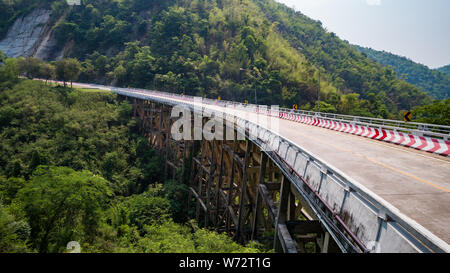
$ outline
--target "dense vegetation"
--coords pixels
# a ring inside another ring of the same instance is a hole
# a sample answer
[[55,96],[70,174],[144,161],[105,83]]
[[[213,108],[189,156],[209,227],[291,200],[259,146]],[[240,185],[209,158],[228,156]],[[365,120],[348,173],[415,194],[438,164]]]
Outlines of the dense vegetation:
[[449,74],[450,76],[450,65],[448,65],[435,69],[438,71],[442,73]]
[[132,106],[127,102],[118,103],[114,94],[98,90],[80,90],[17,78],[20,72],[17,59],[2,59],[0,66],[0,252],[64,252],[69,241],[80,241],[82,252],[254,252],[259,250],[251,246],[245,247],[238,245],[225,235],[198,228],[195,222],[186,223],[187,185],[170,180],[161,185],[162,164],[158,154],[138,132],[137,121],[131,117]]
[[[402,57],[385,51],[379,51],[363,47],[355,46],[356,49],[370,58],[386,66],[392,67],[392,68],[400,78],[408,82],[417,86],[437,99],[445,99],[450,97],[450,76],[443,72],[431,69],[424,65],[416,63],[406,57]],[[441,69],[444,71],[445,67]]]
[[43,4],[49,3],[52,1],[42,1],[20,0],[0,0],[0,38],[2,38],[7,32],[9,28],[14,22],[18,18],[29,13],[35,8]]
[[450,126],[450,98],[443,100],[438,100],[431,104],[422,106],[415,107],[412,112],[414,116],[415,122],[428,123],[445,125]]
[[310,19],[302,14],[272,0],[233,0],[155,1],[133,0],[85,0],[81,6],[68,7],[63,0],[50,3],[46,1],[35,1],[52,8],[54,18],[61,18],[53,28],[60,46],[67,48],[67,57],[77,58],[81,63],[80,81],[162,89],[167,91],[213,97],[220,96],[224,99],[272,104],[290,107],[295,103],[306,109],[317,108],[318,74],[320,69],[321,110],[340,113],[398,119],[400,111],[433,102],[427,95],[414,86],[398,79],[393,71],[372,61],[356,51],[351,45],[325,30],[320,23]]

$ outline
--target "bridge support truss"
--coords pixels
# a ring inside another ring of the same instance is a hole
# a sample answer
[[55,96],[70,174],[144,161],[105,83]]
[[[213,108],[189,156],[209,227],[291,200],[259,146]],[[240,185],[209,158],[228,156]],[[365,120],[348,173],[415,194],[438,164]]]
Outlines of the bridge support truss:
[[171,126],[174,121],[171,117],[171,106],[150,101],[122,96],[121,100],[127,99],[133,104],[133,116],[138,118],[141,131],[152,146],[158,150],[165,163],[164,180],[173,179],[187,184],[189,188],[189,209],[200,226],[230,235],[237,242],[245,244],[252,240],[271,245],[278,252],[294,253],[303,252],[340,252],[339,247],[321,223],[308,203],[286,175],[266,152],[262,151],[260,146],[248,140],[187,140],[175,141],[171,136]]

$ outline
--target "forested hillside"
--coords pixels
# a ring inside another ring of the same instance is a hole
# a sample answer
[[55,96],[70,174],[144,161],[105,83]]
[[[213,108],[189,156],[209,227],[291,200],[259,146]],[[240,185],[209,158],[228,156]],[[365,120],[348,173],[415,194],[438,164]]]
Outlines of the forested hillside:
[[446,65],[446,66],[441,67],[437,69],[436,70],[442,73],[444,73],[450,75],[450,65]]
[[169,181],[161,185],[162,162],[158,152],[152,149],[145,138],[140,135],[136,120],[131,117],[132,106],[128,102],[118,103],[115,94],[98,90],[80,90],[17,78],[20,72],[16,59],[1,59],[0,64],[0,253],[11,252],[66,252],[67,242],[79,241],[82,252],[146,252],[150,253],[169,252],[258,252],[257,248],[240,246],[225,235],[198,228],[195,222],[186,223],[188,212],[186,207],[188,188],[181,182]]
[[367,56],[383,65],[390,67],[395,71],[398,77],[410,83],[415,85],[431,95],[435,98],[440,99],[445,99],[450,97],[450,75],[448,75],[439,71],[433,70],[424,65],[414,62],[408,58],[399,56],[385,51],[379,51],[358,46],[355,46],[356,49]]
[[[53,30],[60,48],[64,48],[65,56],[80,60],[83,68],[78,80],[92,82],[159,89],[175,92],[213,97],[220,96],[224,99],[272,104],[291,107],[294,103],[311,110],[317,102],[318,81],[320,69],[321,110],[340,113],[388,118],[398,118],[400,110],[430,103],[431,99],[416,87],[396,78],[395,73],[360,54],[349,44],[323,28],[320,23],[310,19],[302,14],[272,0],[153,1],[135,0],[108,1],[104,0],[85,0],[81,6],[68,7],[64,1],[35,1],[52,10]],[[29,0],[17,0],[9,3],[23,3]]]

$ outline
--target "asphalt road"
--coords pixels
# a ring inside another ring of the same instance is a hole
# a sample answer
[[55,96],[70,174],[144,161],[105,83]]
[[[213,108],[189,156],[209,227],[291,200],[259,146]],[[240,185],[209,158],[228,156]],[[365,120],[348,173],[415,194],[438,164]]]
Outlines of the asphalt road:
[[405,148],[392,144],[313,126],[282,120],[280,124],[280,134],[305,149],[329,163],[391,204],[404,214],[417,222],[446,242],[450,244],[450,160],[446,157],[433,156],[410,148]]

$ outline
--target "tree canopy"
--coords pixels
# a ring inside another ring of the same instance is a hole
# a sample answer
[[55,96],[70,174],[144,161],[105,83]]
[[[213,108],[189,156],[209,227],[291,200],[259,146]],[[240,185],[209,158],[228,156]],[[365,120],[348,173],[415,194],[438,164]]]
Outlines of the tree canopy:
[[16,205],[22,207],[31,226],[31,245],[40,252],[60,252],[65,249],[68,241],[84,241],[91,242],[95,237],[101,218],[102,212],[108,205],[108,197],[112,194],[107,181],[87,171],[78,172],[66,167],[56,167],[40,166],[35,170],[31,179],[18,193],[15,201]]
[[[66,252],[68,242],[75,241],[80,243],[82,252],[253,252],[267,251],[261,246],[253,243],[248,246],[239,245],[226,235],[198,228],[195,222],[187,222],[187,185],[178,181],[167,181],[164,185],[160,185],[163,168],[161,159],[139,132],[136,121],[131,115],[132,107],[128,102],[119,103],[113,93],[97,90],[72,89],[20,78],[16,75],[0,86],[0,252]],[[11,63],[6,59],[0,67],[0,77],[8,78],[11,74],[7,72]]]

